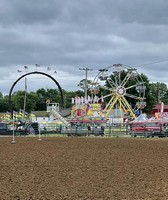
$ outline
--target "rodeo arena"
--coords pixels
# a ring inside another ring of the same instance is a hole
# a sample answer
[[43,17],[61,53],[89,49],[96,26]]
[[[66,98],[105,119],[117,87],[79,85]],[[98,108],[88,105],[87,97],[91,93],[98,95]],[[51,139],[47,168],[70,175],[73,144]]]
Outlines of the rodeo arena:
[[[91,95],[88,95],[87,91],[88,89],[86,84],[85,92],[85,96],[76,96],[71,99],[71,108],[64,109],[60,107],[59,103],[46,101],[46,116],[36,116],[37,112],[26,113],[22,108],[18,113],[11,108],[11,112],[1,113],[0,117],[1,121],[0,126],[0,135],[4,136],[9,135],[13,136],[13,143],[15,136],[38,136],[40,141],[41,137],[58,135],[65,136],[93,136],[110,137],[114,136],[137,137],[166,137],[168,134],[167,123],[168,125],[168,113],[164,112],[164,106],[163,102],[160,102],[157,112],[151,117],[149,119],[143,110],[146,105],[145,98],[145,90],[146,88],[142,79],[137,70],[120,64],[116,64],[99,71],[92,82],[92,86],[89,90]],[[12,89],[19,80],[25,76],[37,73],[43,75],[45,75],[55,80],[54,78],[42,72],[36,72],[38,71],[25,74],[16,81],[12,87]],[[131,105],[130,99],[133,99],[135,105]],[[107,91],[102,94],[101,89]],[[121,75],[124,71],[124,77]],[[62,88],[58,85],[60,90]],[[11,96],[12,91],[11,89],[10,94]],[[115,77],[113,80],[112,75]]]

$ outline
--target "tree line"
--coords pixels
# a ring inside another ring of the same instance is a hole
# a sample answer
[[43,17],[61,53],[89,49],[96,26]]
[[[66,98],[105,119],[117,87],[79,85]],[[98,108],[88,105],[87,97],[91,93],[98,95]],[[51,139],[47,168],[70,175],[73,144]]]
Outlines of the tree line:
[[[26,103],[25,100],[25,91],[16,91],[12,94],[12,98],[11,96],[13,110],[18,111],[21,109],[23,110],[24,108],[24,101],[25,103],[25,111],[29,113],[32,111],[45,111],[46,109],[46,103],[48,99],[51,103],[61,103],[61,98],[60,91],[57,89],[47,89],[41,88],[34,92],[30,91],[31,92],[26,92]],[[80,91],[67,91],[63,90],[64,100],[64,108],[67,108],[71,106],[71,98],[76,96],[76,95],[80,96],[84,95],[84,92],[79,90]],[[0,112],[4,112],[9,111],[10,106],[9,105],[9,96],[7,95],[3,96],[3,95],[0,91]]]
[[[45,111],[46,109],[46,103],[48,99],[51,103],[61,103],[61,98],[60,91],[57,89],[47,89],[41,88],[34,92],[30,91],[31,92],[26,92],[26,98],[25,111],[29,113],[32,111]],[[154,83],[150,83],[148,77],[143,74],[141,74],[141,76],[144,82],[145,87],[146,85],[145,98],[146,106],[143,110],[143,112],[148,113],[150,112],[153,106],[161,101],[165,104],[168,104],[168,92],[167,85],[164,83],[158,82]],[[15,91],[12,95],[12,102],[13,106],[12,106],[14,110],[18,111],[24,107],[25,95],[25,91]],[[70,91],[63,90],[64,102],[64,108],[68,108],[72,106],[71,100],[76,96],[84,96],[84,90]],[[9,111],[9,96],[7,95],[3,96],[3,95],[0,91],[0,112],[4,112]],[[88,95],[91,95],[89,88],[88,90]],[[86,80],[82,80],[82,82],[84,81]]]

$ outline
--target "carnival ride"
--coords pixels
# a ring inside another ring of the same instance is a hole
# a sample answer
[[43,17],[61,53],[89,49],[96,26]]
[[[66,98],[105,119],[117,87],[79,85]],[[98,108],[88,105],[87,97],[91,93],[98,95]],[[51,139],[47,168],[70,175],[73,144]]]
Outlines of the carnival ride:
[[130,67],[120,64],[115,64],[113,65],[108,67],[104,69],[99,70],[99,72],[93,81],[94,85],[93,86],[93,91],[99,89],[101,93],[101,98],[105,100],[106,99],[108,100],[103,111],[106,117],[107,116],[112,115],[111,111],[114,109],[118,109],[120,111],[120,115],[122,115],[122,110],[127,115],[129,115],[134,118],[136,118],[136,114],[139,109],[143,109],[145,106],[145,91],[146,87],[145,86],[142,78],[135,68]]
[[84,98],[82,97],[75,97],[72,102],[74,105],[72,108],[71,116],[75,118],[84,117],[84,121],[88,119],[93,120],[96,116],[101,122],[101,119],[105,121],[109,118],[113,116],[113,120],[117,118],[122,118],[127,117],[135,119],[136,117],[146,105],[145,101],[145,91],[146,87],[145,86],[142,78],[135,68],[130,67],[120,64],[115,64],[104,69],[99,70],[98,74],[97,74],[92,82],[91,95]]

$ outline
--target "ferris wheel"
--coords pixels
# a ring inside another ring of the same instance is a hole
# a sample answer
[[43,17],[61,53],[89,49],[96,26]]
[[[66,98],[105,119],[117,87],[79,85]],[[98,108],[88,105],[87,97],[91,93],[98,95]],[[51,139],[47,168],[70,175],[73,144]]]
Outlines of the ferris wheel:
[[98,74],[96,76],[93,81],[92,93],[95,94],[100,93],[101,97],[105,103],[104,107],[103,112],[105,116],[109,116],[111,113],[111,111],[117,108],[118,110],[122,110],[125,115],[128,115],[134,118],[136,118],[136,113],[139,109],[143,109],[144,108],[146,104],[144,100],[145,100],[145,92],[146,86],[145,86],[142,78],[135,68],[133,68],[126,66],[122,64],[112,64],[114,65],[108,67],[104,69],[100,69]]

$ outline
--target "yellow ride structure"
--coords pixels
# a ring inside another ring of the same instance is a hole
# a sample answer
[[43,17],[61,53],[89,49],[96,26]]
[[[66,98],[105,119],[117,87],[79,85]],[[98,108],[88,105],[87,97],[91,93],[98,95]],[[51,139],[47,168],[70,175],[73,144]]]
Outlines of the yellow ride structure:
[[113,65],[108,67],[104,69],[99,70],[99,73],[98,73],[93,81],[92,93],[94,94],[94,90],[97,91],[99,87],[99,93],[101,93],[101,98],[106,102],[103,110],[104,116],[109,117],[109,116],[113,116],[114,118],[114,111],[116,108],[119,112],[118,113],[122,118],[124,112],[124,115],[128,115],[133,118],[136,118],[136,114],[139,110],[144,108],[145,106],[145,90],[146,88],[140,74],[138,74],[137,70],[134,68],[129,67],[122,64],[115,64]]

